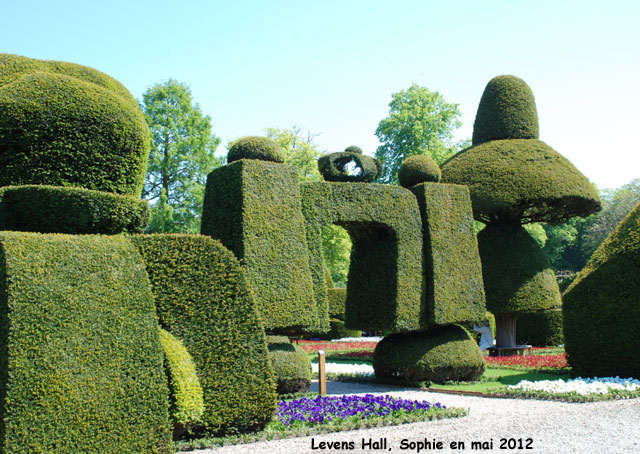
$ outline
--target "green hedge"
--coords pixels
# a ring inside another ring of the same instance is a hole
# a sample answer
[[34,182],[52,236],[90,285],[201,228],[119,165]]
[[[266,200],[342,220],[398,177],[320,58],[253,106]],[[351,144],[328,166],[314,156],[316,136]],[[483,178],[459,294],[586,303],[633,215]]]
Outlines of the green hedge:
[[477,220],[484,222],[547,222],[553,224],[561,223],[574,216],[586,216],[600,209],[600,200],[597,192],[591,183],[565,158],[541,141],[520,139],[493,141],[465,149],[451,158],[442,165],[442,181],[449,183],[468,185],[470,191],[474,215]]
[[356,330],[347,328],[345,323],[343,320],[336,318],[330,318],[330,330],[326,333],[322,333],[318,335],[319,338],[325,340],[329,340],[345,338],[358,337],[362,337],[362,330]]
[[557,346],[564,343],[562,310],[557,309],[547,311],[532,313],[525,313],[518,316],[516,330],[516,338],[518,344],[528,344],[539,347],[552,346]]
[[278,162],[284,162],[284,153],[280,147],[272,140],[266,137],[250,136],[246,136],[234,141],[229,149],[227,161],[229,163],[242,159],[251,159]]
[[425,330],[432,324],[442,325],[481,320],[485,315],[485,299],[481,265],[475,233],[468,189],[464,186],[434,183],[421,183],[410,188],[417,198],[422,216],[422,226],[424,250],[426,287],[424,294],[426,310],[426,317],[422,322],[421,329]]
[[538,115],[533,94],[528,85],[522,80],[514,76],[503,75],[491,79],[487,85],[481,98],[475,120],[472,141],[473,145],[477,145],[494,140],[513,139],[537,139],[539,135]]
[[436,327],[427,332],[399,333],[386,336],[378,343],[374,352],[373,361],[373,367],[377,378],[388,379],[398,379],[416,382],[426,381],[440,383],[447,381],[472,381],[477,379],[484,373],[485,367],[484,357],[477,344],[462,327],[451,325],[443,327]]
[[0,391],[2,406],[0,410],[0,439],[3,453],[147,453],[172,452],[168,416],[168,391],[157,328],[157,318],[148,279],[136,248],[123,236],[76,236],[10,232],[0,232],[0,314]]
[[31,185],[23,186],[7,186],[0,188],[0,230],[12,230],[48,233],[95,234],[140,233],[146,228],[149,217],[148,201],[129,196],[78,188]]
[[199,422],[204,412],[204,397],[193,359],[180,340],[164,329],[158,327],[160,340],[164,352],[165,368],[167,374],[170,396],[170,417],[174,427],[174,435],[177,429],[185,429]]
[[246,284],[240,264],[231,253],[217,241],[205,236],[156,234],[131,236],[132,241],[137,245],[146,265],[157,307],[160,325],[181,341],[193,357],[204,394],[205,412],[202,418],[202,430],[208,433],[220,433],[262,427],[272,416],[275,409],[275,385],[266,350],[264,333],[257,314],[255,304]]
[[478,234],[478,244],[482,266],[487,308],[491,313],[532,312],[543,309],[560,308],[562,303],[555,275],[544,252],[530,235],[519,225],[513,226],[497,224],[491,224]]
[[0,54],[0,186],[34,184],[61,186],[77,186],[101,191],[139,196],[143,185],[149,151],[149,131],[136,100],[121,84],[103,73],[88,67],[63,62],[36,60],[9,54]]
[[268,348],[270,361],[277,379],[277,394],[288,394],[308,391],[312,379],[311,363],[307,353],[298,346],[288,342],[282,342],[276,337],[268,336]]
[[431,158],[425,155],[416,155],[406,158],[402,163],[398,172],[398,180],[401,186],[408,188],[417,184],[425,182],[439,182],[441,179],[441,170],[437,163]]
[[215,170],[208,175],[204,199],[201,232],[219,240],[235,254],[243,263],[248,281],[255,293],[256,302],[267,329],[301,326],[322,331],[328,329],[326,298],[318,308],[313,296],[313,285],[309,264],[309,255],[306,243],[304,219],[301,210],[300,190],[296,170],[288,165],[263,161],[243,159]]
[[421,301],[423,279],[422,274],[422,226],[419,209],[415,196],[405,188],[380,184],[323,182],[301,184],[302,206],[306,222],[310,262],[318,305],[326,304],[327,292],[324,280],[321,229],[328,224],[338,224],[348,231],[353,242],[348,279],[346,310],[347,327],[358,329],[392,330],[405,331],[418,329],[425,309]]
[[[371,182],[376,180],[381,170],[381,164],[378,160],[362,154],[361,149],[360,152],[355,151],[351,152],[349,151],[333,153],[322,156],[318,159],[318,168],[323,177],[326,181],[337,182]],[[347,165],[352,164],[357,167],[358,171],[353,173],[347,172]]]
[[617,227],[595,252],[585,267],[565,292],[563,308],[565,347],[573,373],[585,376],[601,376],[640,377],[640,308],[640,281],[637,276],[640,265],[640,205],[638,205]]
[[328,288],[327,292],[329,307],[329,315],[330,317],[339,319],[344,321],[346,312],[347,288]]

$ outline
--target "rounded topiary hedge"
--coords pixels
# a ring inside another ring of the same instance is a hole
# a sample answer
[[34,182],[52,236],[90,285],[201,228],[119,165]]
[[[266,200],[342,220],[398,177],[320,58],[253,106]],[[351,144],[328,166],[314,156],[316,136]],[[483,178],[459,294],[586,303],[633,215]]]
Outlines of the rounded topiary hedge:
[[494,140],[513,139],[538,139],[539,133],[538,116],[533,94],[530,88],[523,80],[514,76],[505,75],[492,78],[487,85],[481,98],[474,124],[472,139],[473,146]]
[[529,344],[538,347],[553,346],[557,346],[564,343],[562,309],[553,310],[533,313],[524,313],[518,316],[516,331],[516,337],[518,344]]
[[400,185],[407,188],[423,182],[439,182],[441,179],[441,170],[437,163],[431,158],[425,155],[415,155],[407,158],[402,162],[398,172],[398,178]]
[[40,185],[27,185],[23,186],[7,186],[0,188],[0,230],[10,230],[46,233],[98,234],[140,233],[147,227],[149,216],[148,202],[131,196],[77,188]]
[[131,240],[138,246],[148,273],[156,303],[160,325],[181,341],[194,359],[203,391],[205,406],[202,422],[194,431],[215,434],[234,432],[262,427],[270,420],[275,410],[275,381],[268,359],[263,328],[258,316],[254,300],[248,289],[242,268],[234,255],[218,241],[202,235],[183,235],[156,234],[131,236]]
[[363,150],[359,147],[354,145],[350,146],[349,146],[343,151],[348,152],[360,154],[363,154]]
[[620,223],[611,234],[594,253],[590,260],[565,292],[563,308],[565,347],[569,364],[573,374],[585,376],[605,376],[640,377],[640,308],[640,281],[637,276],[640,265],[640,205],[637,205]]
[[204,401],[202,388],[198,378],[195,364],[192,357],[181,342],[170,333],[162,328],[158,328],[160,341],[163,349],[170,396],[170,405],[169,414],[174,427],[174,437],[175,439],[191,426],[199,422],[204,412]]
[[477,344],[464,328],[454,325],[435,327],[428,332],[420,332],[392,334],[383,338],[376,347],[373,358],[373,365],[376,377],[384,379],[397,379],[418,382],[426,381],[440,383],[447,381],[474,381],[484,373],[485,367],[484,357]]
[[277,394],[287,394],[307,391],[311,383],[311,363],[307,354],[300,347],[289,342],[282,342],[281,336],[267,336],[267,345],[271,364],[277,379]]
[[149,130],[136,100],[122,85],[110,77],[92,68],[63,62],[38,60],[7,54],[0,54],[0,186],[34,184],[61,186],[74,186],[138,197],[142,191],[150,145]]
[[[346,151],[324,155],[318,159],[318,168],[325,181],[334,182],[372,182],[377,178],[381,170],[381,163],[375,159],[357,152]],[[359,170],[350,173],[348,167],[351,164]]]
[[227,162],[230,163],[242,159],[252,159],[277,162],[284,162],[285,155],[281,148],[272,140],[266,137],[252,136],[246,136],[235,141],[230,147],[227,158]]
[[512,140],[497,140],[468,148],[455,155],[442,165],[442,181],[450,183],[463,184],[469,187],[474,217],[481,222],[547,222],[553,224],[564,222],[569,218],[575,216],[586,216],[600,209],[600,200],[597,192],[591,183],[565,158],[542,141],[536,140],[516,139]]

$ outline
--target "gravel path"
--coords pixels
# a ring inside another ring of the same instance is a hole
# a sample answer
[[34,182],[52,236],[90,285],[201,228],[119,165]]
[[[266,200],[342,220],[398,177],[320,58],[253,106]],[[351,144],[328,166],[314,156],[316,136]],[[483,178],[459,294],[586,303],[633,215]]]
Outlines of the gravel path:
[[[571,403],[515,399],[484,398],[418,391],[408,388],[340,382],[328,382],[328,394],[387,393],[399,397],[440,402],[445,405],[467,408],[469,417],[329,434],[195,451],[190,453],[205,454],[231,454],[250,453],[299,454],[316,453],[329,454],[347,452],[360,454],[389,452],[413,454],[422,453],[471,453],[475,452],[526,453],[544,453],[625,454],[640,453],[640,399],[591,403]],[[530,442],[531,449],[500,449],[500,439],[521,439],[525,447]],[[321,448],[321,442],[353,442],[354,449],[341,449]],[[362,440],[377,442],[386,438],[386,447],[382,449],[362,448]],[[451,449],[450,444],[459,441],[465,442],[464,448]],[[484,442],[485,446],[471,447],[473,441]],[[311,390],[317,392],[317,383],[313,383]],[[432,443],[431,447],[424,444],[425,440]],[[442,442],[441,449],[436,445],[438,441]],[[493,448],[487,448],[492,440]]]

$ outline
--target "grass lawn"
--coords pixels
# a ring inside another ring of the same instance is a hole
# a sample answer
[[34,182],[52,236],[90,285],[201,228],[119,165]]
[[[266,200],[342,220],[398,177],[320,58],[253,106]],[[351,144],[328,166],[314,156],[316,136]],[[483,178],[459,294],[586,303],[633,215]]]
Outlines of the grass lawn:
[[489,367],[477,382],[471,382],[444,384],[432,384],[429,389],[439,389],[459,391],[466,391],[484,393],[488,393],[491,391],[495,391],[502,387],[516,384],[523,380],[534,381],[546,380],[569,379],[570,375],[567,373],[543,372],[532,370],[522,370],[503,368]]

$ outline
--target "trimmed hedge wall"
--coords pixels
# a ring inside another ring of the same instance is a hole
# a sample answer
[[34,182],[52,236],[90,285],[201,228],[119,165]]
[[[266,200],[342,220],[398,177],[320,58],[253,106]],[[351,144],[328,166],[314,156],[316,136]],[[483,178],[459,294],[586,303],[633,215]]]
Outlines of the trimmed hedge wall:
[[586,216],[600,209],[600,200],[597,192],[591,183],[569,161],[543,142],[536,140],[519,140],[499,140],[468,148],[455,155],[441,166],[443,182],[468,185],[475,219],[486,223],[493,222],[545,222],[556,225],[574,216]]
[[546,311],[533,313],[524,313],[518,316],[516,330],[516,338],[518,344],[530,344],[537,347],[553,346],[557,346],[564,343],[562,310],[560,309]]
[[110,77],[92,68],[63,62],[36,60],[9,54],[0,54],[0,186],[34,184],[44,184],[58,186],[73,186],[139,197],[142,190],[150,146],[149,131],[136,100],[122,85]]
[[538,115],[533,94],[529,86],[523,80],[514,76],[505,75],[495,77],[489,81],[482,95],[475,120],[472,138],[473,145],[477,145],[494,140],[513,139],[537,139],[539,135]]
[[0,396],[0,441],[3,453],[82,453],[99,452],[139,454],[144,453],[172,452],[168,418],[168,391],[157,328],[157,318],[148,279],[136,248],[123,236],[76,236],[10,232],[0,232],[0,315]]
[[204,401],[202,388],[198,378],[195,364],[193,359],[180,340],[164,329],[158,328],[160,341],[164,352],[164,363],[169,385],[170,397],[170,415],[171,421],[174,425],[174,432],[183,430],[192,425],[199,422],[204,411]]
[[551,268],[547,257],[537,243],[521,225],[491,224],[481,231],[477,237],[484,279],[487,310],[495,314],[505,313],[532,312],[542,309],[551,309],[561,307],[562,302],[554,272]]
[[640,281],[638,277],[640,266],[640,205],[638,205],[616,228],[595,252],[585,267],[565,292],[563,308],[565,347],[572,373],[585,376],[605,376],[640,377],[640,308]]
[[348,231],[353,242],[348,279],[346,310],[346,320],[348,328],[363,329],[408,331],[418,329],[425,310],[421,300],[423,280],[422,273],[422,225],[417,201],[413,194],[405,188],[378,184],[317,182],[301,184],[303,214],[306,220],[307,242],[317,304],[322,307],[327,299],[327,291],[324,279],[324,261],[322,253],[322,227],[331,224],[340,225]]
[[306,352],[298,346],[290,343],[287,338],[286,342],[280,339],[281,336],[267,336],[267,344],[270,361],[277,379],[277,394],[286,394],[302,392],[307,392],[310,386],[312,375],[311,362]]
[[383,338],[376,347],[373,358],[373,365],[376,377],[384,379],[399,379],[414,382],[426,381],[440,383],[447,381],[474,381],[484,373],[485,367],[484,357],[477,344],[463,328],[455,325],[436,327],[428,332],[420,332],[392,334]]
[[11,230],[47,233],[95,234],[141,233],[147,226],[149,217],[148,201],[129,196],[78,188],[31,185],[23,186],[7,186],[0,188],[0,230]]
[[204,199],[201,232],[219,240],[241,260],[245,268],[247,279],[255,293],[256,302],[265,324],[265,329],[285,328],[300,326],[313,330],[324,331],[328,330],[328,319],[326,297],[317,308],[313,295],[313,284],[310,271],[304,221],[301,210],[300,190],[296,170],[291,166],[271,162],[243,159],[214,170],[208,176]]
[[271,418],[275,410],[275,384],[267,355],[264,333],[257,314],[255,304],[246,284],[240,265],[231,252],[216,241],[204,235],[132,235],[132,240],[138,247],[146,265],[156,302],[160,325],[181,341],[193,357],[204,394],[205,411],[200,429],[210,434],[261,427]]
[[426,317],[420,325],[424,331],[432,324],[442,325],[478,321],[485,317],[485,298],[480,259],[475,233],[468,189],[464,186],[434,183],[421,183],[409,189],[416,195],[422,216],[422,224],[425,265],[426,288],[424,294],[426,309]]

